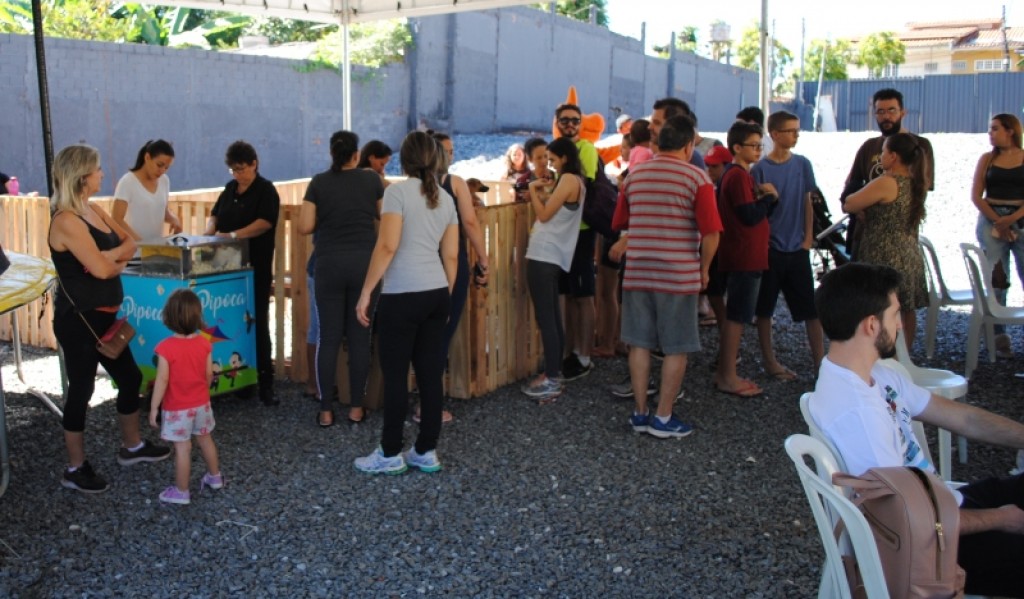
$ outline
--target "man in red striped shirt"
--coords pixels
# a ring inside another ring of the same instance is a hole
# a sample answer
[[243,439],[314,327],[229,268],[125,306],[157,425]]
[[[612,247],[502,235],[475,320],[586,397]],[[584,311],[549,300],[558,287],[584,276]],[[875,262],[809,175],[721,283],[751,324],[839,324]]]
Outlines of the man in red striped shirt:
[[[623,285],[622,340],[631,346],[629,358],[631,380],[636,404],[630,422],[634,430],[662,438],[687,436],[693,429],[673,415],[673,405],[685,373],[688,353],[700,350],[697,317],[698,292],[707,284],[710,262],[716,251],[722,226],[717,209],[713,184],[705,172],[689,163],[693,151],[695,131],[691,120],[682,116],[669,119],[658,134],[659,155],[632,170],[623,183],[613,225],[616,229],[628,229],[626,248],[629,258],[625,268]],[[664,354],[658,405],[655,414],[648,414],[647,399],[651,351],[660,347]]]

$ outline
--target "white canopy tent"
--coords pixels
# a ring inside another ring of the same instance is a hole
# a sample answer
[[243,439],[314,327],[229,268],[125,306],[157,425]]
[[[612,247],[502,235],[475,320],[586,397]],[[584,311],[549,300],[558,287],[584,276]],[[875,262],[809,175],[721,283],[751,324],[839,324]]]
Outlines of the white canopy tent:
[[351,68],[348,44],[348,26],[355,23],[401,18],[409,18],[476,10],[484,10],[531,3],[530,0],[156,0],[162,5],[212,10],[230,11],[255,16],[264,16],[336,24],[341,25],[343,45],[342,51],[344,88],[343,93],[343,126],[351,129]]

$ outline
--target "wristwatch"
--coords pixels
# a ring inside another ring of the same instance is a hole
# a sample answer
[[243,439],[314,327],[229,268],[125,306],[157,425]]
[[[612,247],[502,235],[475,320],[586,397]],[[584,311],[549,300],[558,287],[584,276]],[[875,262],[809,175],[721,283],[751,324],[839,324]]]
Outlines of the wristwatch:
[[231,239],[237,239],[237,232],[233,231],[229,233]]

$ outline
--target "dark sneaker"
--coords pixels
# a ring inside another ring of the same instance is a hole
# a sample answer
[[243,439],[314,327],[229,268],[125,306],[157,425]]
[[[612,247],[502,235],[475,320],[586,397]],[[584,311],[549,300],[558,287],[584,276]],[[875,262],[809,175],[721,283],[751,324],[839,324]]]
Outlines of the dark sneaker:
[[662,423],[657,416],[653,415],[649,418],[647,432],[653,436],[660,438],[677,438],[684,437],[692,433],[692,427],[681,421],[673,415],[667,423]]
[[128,466],[143,462],[156,462],[166,459],[171,456],[172,451],[170,447],[155,445],[147,441],[143,441],[143,446],[134,452],[122,446],[119,450],[117,458],[118,463],[123,466]]
[[80,467],[73,472],[66,470],[64,471],[61,483],[64,487],[86,493],[101,493],[107,491],[109,487],[107,482],[101,477],[95,473],[88,461],[85,461]]
[[261,389],[259,394],[261,403],[265,406],[277,406],[280,404],[280,400],[275,397],[272,389]]
[[576,354],[572,354],[564,360],[562,370],[562,381],[565,382],[573,381],[584,377],[590,373],[593,367],[593,361],[586,366],[582,364]]
[[[611,393],[617,397],[624,398],[633,398],[634,396],[630,375],[626,375],[623,381],[617,384],[614,384],[609,387]],[[648,382],[647,395],[650,396],[657,394],[657,387],[652,377]]]

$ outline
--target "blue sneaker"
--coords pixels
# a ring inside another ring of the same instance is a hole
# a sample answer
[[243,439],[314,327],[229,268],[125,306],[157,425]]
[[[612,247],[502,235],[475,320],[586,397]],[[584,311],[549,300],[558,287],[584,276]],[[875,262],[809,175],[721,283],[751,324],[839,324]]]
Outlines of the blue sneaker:
[[632,413],[629,419],[630,424],[635,432],[649,432],[649,423],[651,419],[648,414],[640,414]]
[[672,415],[667,423],[662,423],[658,417],[653,415],[648,419],[647,432],[658,438],[680,438],[689,435],[692,431],[692,427]]
[[354,467],[364,473],[373,474],[382,474],[395,475],[403,473],[407,470],[406,462],[401,454],[390,457],[385,457],[380,447],[370,454],[366,456],[354,459]]

